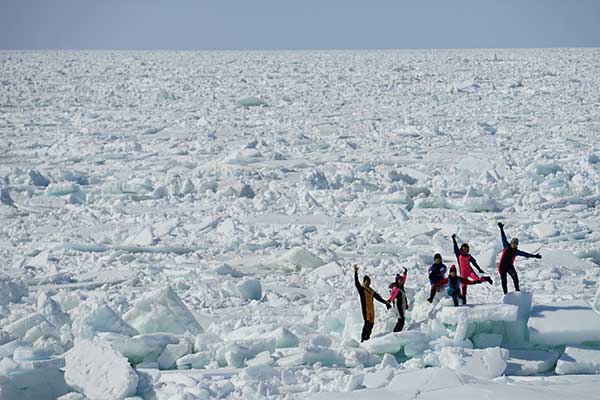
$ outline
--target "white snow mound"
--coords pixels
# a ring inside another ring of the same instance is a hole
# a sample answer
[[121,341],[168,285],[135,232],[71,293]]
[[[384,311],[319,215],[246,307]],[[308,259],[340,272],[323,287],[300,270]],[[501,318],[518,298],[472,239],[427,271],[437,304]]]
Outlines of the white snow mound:
[[294,248],[288,252],[278,259],[278,264],[284,269],[292,270],[313,269],[317,268],[325,264],[321,259],[309,251],[301,248]]
[[126,358],[106,343],[83,340],[77,342],[73,348],[66,354],[65,379],[68,384],[85,395],[91,400],[121,400],[134,395],[137,389],[138,376],[130,366]]
[[148,293],[144,296],[135,304],[134,308],[124,315],[124,319],[128,322],[141,333],[170,333],[178,335],[188,332],[195,335],[203,332],[203,329],[194,316],[171,287],[169,287]]

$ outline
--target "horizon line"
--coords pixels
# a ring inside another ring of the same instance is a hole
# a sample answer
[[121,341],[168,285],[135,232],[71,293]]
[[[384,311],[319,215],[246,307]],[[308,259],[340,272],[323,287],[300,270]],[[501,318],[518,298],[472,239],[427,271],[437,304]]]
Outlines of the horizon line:
[[253,52],[302,51],[390,51],[435,50],[521,50],[580,49],[588,49],[593,50],[600,49],[600,46],[575,45],[577,46],[552,46],[530,47],[414,47],[392,48],[394,47],[368,48],[209,48],[187,49],[165,48],[22,48],[18,49],[10,48],[0,48],[0,52],[60,51],[87,51],[98,52],[102,51],[145,52],[162,51],[167,52],[171,51],[176,52],[225,52],[229,51],[234,52],[241,52],[246,51]]

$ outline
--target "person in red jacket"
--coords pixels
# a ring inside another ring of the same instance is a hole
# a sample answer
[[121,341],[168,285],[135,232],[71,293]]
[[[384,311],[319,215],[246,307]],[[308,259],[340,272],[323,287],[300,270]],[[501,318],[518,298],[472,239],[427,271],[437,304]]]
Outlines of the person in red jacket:
[[[440,286],[448,285],[448,294],[452,299],[455,307],[459,305],[459,299],[462,299],[462,294],[461,285],[471,285],[478,284],[484,282],[483,280],[475,281],[465,278],[457,276],[456,266],[453,263],[450,268],[448,277],[436,282],[436,286],[442,287]],[[464,300],[462,304],[465,304]]]
[[511,239],[510,244],[508,241],[504,231],[504,224],[498,221],[498,226],[500,229],[503,248],[498,266],[498,271],[500,275],[501,279],[502,288],[505,295],[508,293],[507,282],[507,274],[510,275],[514,283],[515,291],[520,291],[518,276],[514,266],[514,262],[517,256],[522,256],[528,258],[533,258],[540,259],[543,257],[539,254],[532,254],[519,250],[518,247],[519,242],[517,238]]
[[404,285],[406,281],[407,277],[407,270],[405,267],[402,275],[397,274],[394,282],[390,284],[391,294],[388,300],[388,303],[392,303],[396,299],[396,307],[398,311],[398,320],[394,328],[393,332],[398,332],[402,331],[405,323],[405,312],[408,308],[408,303],[406,295],[404,289]]
[[[469,254],[469,244],[463,243],[459,249],[456,239],[456,234],[452,234],[454,252],[458,262],[460,271],[460,277],[465,278],[478,283],[486,281],[492,284],[493,282],[489,276],[484,276],[480,277],[472,270],[471,264],[478,270],[481,275],[485,272],[479,267],[475,258]],[[461,286],[461,296],[463,306],[467,301],[467,284],[462,283]]]

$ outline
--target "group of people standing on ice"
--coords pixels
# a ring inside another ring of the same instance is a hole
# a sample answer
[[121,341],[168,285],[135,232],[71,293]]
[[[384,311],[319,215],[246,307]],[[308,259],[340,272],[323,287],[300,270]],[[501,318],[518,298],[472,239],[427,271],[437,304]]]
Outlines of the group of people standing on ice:
[[[480,274],[485,274],[469,251],[469,245],[464,243],[459,247],[454,233],[452,237],[454,251],[460,271],[452,264],[446,277],[447,266],[443,264],[441,254],[434,254],[433,263],[428,270],[431,287],[428,302],[432,303],[436,294],[441,291],[442,287],[447,286],[447,293],[452,299],[455,307],[467,303],[467,286],[486,282],[493,284],[491,277],[477,274],[473,269],[474,266]],[[404,288],[407,277],[407,269],[404,268],[403,274],[397,274],[394,281],[389,285],[390,297],[386,300],[371,287],[371,281],[369,276],[365,275],[361,284],[358,275],[358,265],[353,265],[355,285],[359,294],[364,322],[361,337],[361,341],[369,340],[375,321],[374,300],[381,302],[389,309],[394,305],[397,309],[398,317],[394,332],[403,331],[405,320],[405,313],[408,308],[408,303]],[[518,249],[519,241],[515,237],[509,242],[504,231],[504,224],[499,221],[498,226],[500,231],[503,248],[498,266],[501,283],[504,294],[508,294],[507,276],[511,276],[516,291],[520,290],[518,276],[514,266],[514,262],[517,256],[541,259],[541,254],[531,254]]]

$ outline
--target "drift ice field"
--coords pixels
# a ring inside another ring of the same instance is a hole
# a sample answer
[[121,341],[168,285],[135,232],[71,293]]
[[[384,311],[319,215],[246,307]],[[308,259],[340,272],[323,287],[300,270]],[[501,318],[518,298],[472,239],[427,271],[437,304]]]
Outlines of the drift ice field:
[[[261,399],[598,399],[600,383],[600,49],[263,52],[0,52],[0,400]],[[447,266],[456,263],[450,238],[455,232],[495,283],[470,286],[468,305],[455,308],[443,289],[429,305],[428,269],[437,251]],[[351,265],[372,277],[372,287],[387,299],[394,275],[408,269],[406,288],[409,306],[404,332],[393,333],[397,315],[378,302],[372,339],[359,343],[363,320]],[[508,237],[519,237],[521,250],[542,254],[542,260],[518,258],[515,263],[522,290],[503,296],[497,266],[502,247],[497,222],[504,222]]]

